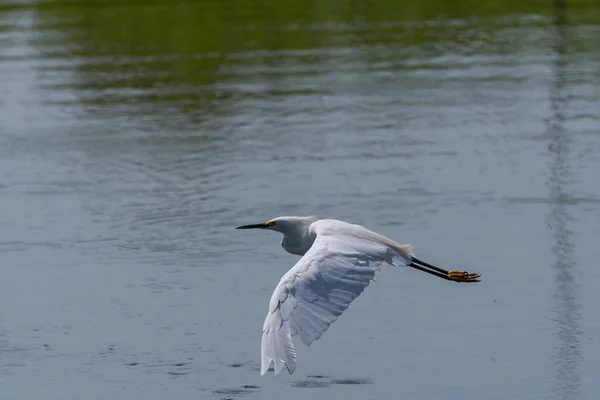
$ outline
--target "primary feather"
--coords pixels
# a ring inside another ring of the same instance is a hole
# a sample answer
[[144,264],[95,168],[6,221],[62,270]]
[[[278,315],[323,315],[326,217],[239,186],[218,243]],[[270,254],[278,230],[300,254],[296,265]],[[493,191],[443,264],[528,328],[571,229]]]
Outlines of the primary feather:
[[306,237],[314,238],[312,245],[300,260],[282,277],[271,298],[268,313],[264,322],[261,346],[261,375],[264,375],[273,362],[276,375],[285,369],[291,374],[296,369],[296,353],[292,337],[297,334],[304,344],[308,346],[318,339],[343,312],[355,298],[359,296],[374,278],[376,272],[385,264],[397,266],[409,264],[413,248],[409,245],[401,245],[384,236],[380,235],[361,226],[335,220],[319,220],[310,224]]

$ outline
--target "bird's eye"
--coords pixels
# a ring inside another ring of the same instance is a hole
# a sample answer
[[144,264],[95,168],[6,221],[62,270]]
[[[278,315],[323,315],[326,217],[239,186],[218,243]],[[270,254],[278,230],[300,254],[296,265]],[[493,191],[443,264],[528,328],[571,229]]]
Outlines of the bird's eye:
[[265,224],[266,226],[271,227],[275,226],[276,224],[276,222],[274,221],[267,221]]

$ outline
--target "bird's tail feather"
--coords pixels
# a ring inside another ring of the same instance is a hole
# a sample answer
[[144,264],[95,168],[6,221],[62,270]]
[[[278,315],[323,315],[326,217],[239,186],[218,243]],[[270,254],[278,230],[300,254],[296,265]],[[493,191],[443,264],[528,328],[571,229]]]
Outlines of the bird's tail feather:
[[391,246],[394,250],[396,254],[392,263],[394,266],[396,263],[400,263],[406,265],[410,264],[413,256],[414,258],[414,247],[410,244],[399,245],[401,244],[396,244]]

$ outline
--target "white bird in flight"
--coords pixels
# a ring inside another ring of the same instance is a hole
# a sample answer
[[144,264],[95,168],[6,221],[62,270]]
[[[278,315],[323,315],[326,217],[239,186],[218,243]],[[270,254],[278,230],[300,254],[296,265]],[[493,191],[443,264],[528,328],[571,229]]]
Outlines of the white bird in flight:
[[291,375],[296,369],[296,352],[291,336],[298,335],[304,344],[309,346],[322,335],[355,298],[359,296],[374,278],[376,272],[387,264],[395,266],[408,266],[447,280],[457,282],[479,282],[479,274],[453,270],[447,271],[417,259],[410,244],[403,245],[361,226],[337,220],[312,217],[300,217],[285,216],[272,219],[264,223],[240,226],[235,229],[267,229],[283,233],[281,245],[287,252],[303,256],[281,279],[271,298],[268,313],[264,322],[261,345],[261,375],[265,374],[273,361],[276,376],[285,368]]

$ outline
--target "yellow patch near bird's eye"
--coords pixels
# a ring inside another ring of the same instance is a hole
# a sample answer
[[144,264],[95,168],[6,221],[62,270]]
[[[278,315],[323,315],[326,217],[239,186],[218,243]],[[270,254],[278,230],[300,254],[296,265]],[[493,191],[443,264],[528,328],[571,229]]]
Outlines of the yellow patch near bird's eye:
[[276,223],[273,221],[268,221],[264,224],[269,227],[275,226]]

